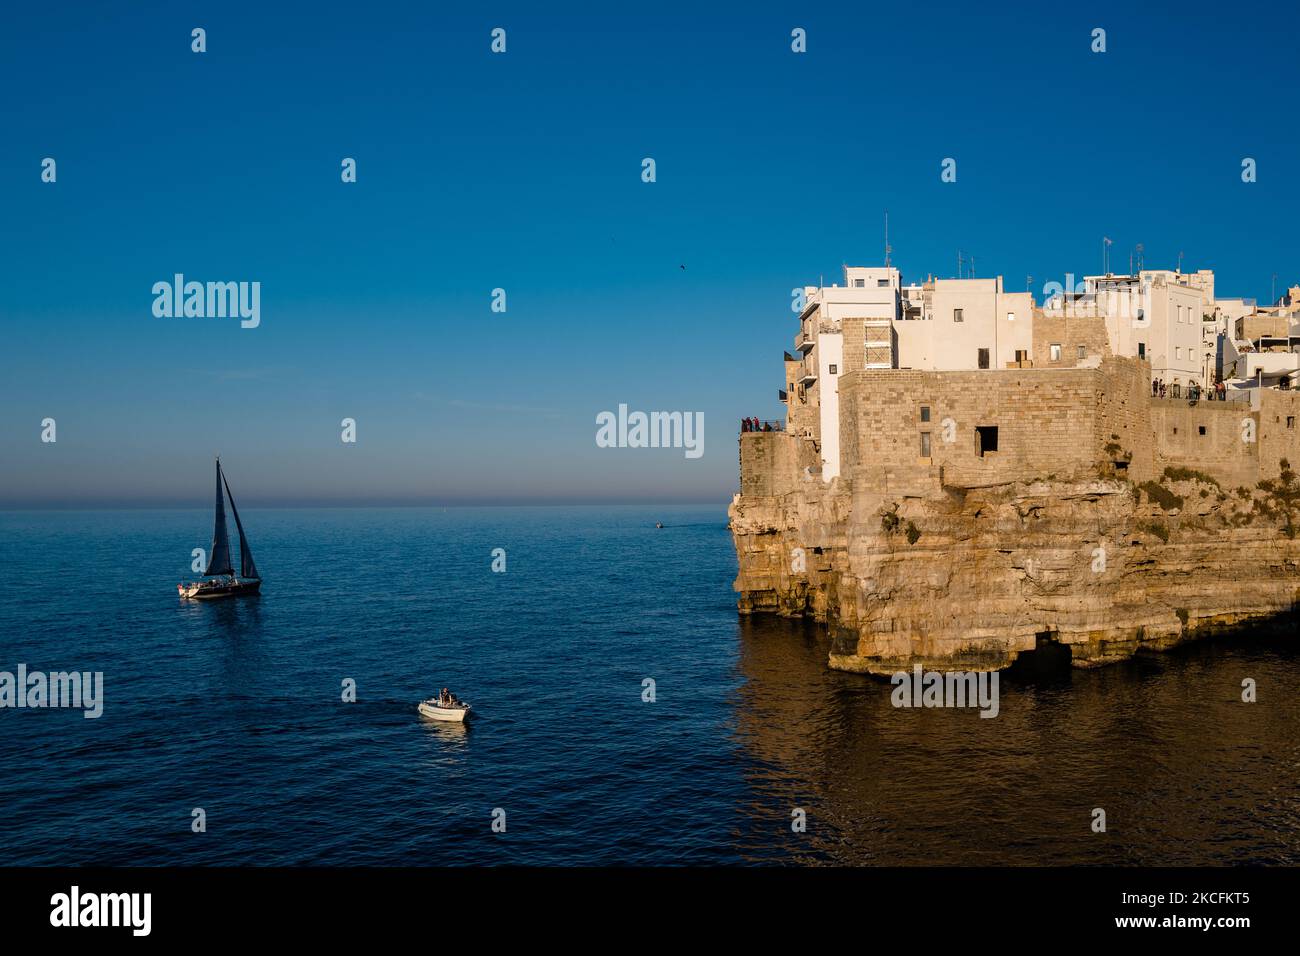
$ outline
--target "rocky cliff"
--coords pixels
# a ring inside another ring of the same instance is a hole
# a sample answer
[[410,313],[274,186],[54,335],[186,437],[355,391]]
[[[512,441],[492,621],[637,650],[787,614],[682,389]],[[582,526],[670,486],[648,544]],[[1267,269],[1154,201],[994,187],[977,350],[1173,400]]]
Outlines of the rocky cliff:
[[1211,476],[1178,468],[1141,485],[1111,478],[1011,482],[975,488],[941,487],[937,493],[892,497],[839,480],[827,484],[807,473],[793,487],[776,494],[737,494],[729,513],[739,561],[739,611],[813,617],[827,624],[832,634],[831,667],[886,675],[917,663],[949,669],[985,670],[1005,667],[1046,640],[1068,646],[1075,666],[1090,667],[1127,658],[1140,648],[1165,648],[1221,626],[1295,610],[1300,599],[1300,540],[1294,537],[1297,477],[1284,467],[1282,477],[1256,489],[1221,487]]

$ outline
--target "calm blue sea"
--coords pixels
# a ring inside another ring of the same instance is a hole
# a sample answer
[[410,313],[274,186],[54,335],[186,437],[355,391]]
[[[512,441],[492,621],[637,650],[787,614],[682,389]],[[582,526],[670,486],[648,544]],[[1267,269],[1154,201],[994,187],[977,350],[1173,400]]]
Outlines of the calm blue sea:
[[[92,721],[71,710],[0,710],[0,862],[7,864],[726,864],[743,863],[1300,863],[1300,663],[1294,641],[1272,637],[1213,642],[1047,683],[1004,682],[1000,717],[981,720],[974,711],[893,709],[889,684],[826,669],[827,640],[817,627],[773,619],[739,620],[730,587],[737,568],[723,507],[577,508],[248,510],[243,515],[265,583],[262,597],[205,604],[179,601],[174,584],[190,576],[190,549],[208,546],[212,516],[204,510],[0,513],[0,669],[103,671],[104,716]],[[474,703],[476,715],[465,728],[421,722],[414,704],[445,684]],[[1242,678],[1257,680],[1259,703],[1240,702]],[[492,573],[492,549],[506,549],[507,573]],[[191,833],[191,811],[206,811],[207,833]],[[793,809],[807,811],[807,833],[791,832]],[[1107,833],[1090,830],[1095,807],[1107,811]],[[493,809],[506,810],[506,833],[491,832]],[[345,678],[357,683],[357,703],[340,701]],[[642,702],[642,679],[655,679],[657,701]]]

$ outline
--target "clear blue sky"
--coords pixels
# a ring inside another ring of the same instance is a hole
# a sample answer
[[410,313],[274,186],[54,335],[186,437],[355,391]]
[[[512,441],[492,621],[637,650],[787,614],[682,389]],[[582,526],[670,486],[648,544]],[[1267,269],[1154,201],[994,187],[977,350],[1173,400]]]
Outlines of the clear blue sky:
[[[357,4],[167,3],[9,4],[0,36],[0,506],[207,504],[213,452],[221,452],[241,504],[571,501],[726,501],[737,486],[736,419],[777,416],[782,350],[791,346],[790,288],[882,260],[881,213],[889,209],[894,259],[907,280],[955,273],[957,248],[975,254],[979,275],[1003,274],[1010,289],[1100,269],[1101,236],[1112,236],[1115,267],[1141,241],[1148,267],[1215,268],[1220,294],[1268,297],[1273,272],[1280,288],[1300,280],[1300,126],[1295,117],[1297,12],[1277,4],[1029,4],[1002,12],[981,4],[752,5],[644,4],[616,13],[573,7],[375,2]],[[154,318],[151,286],[179,271],[191,279],[261,281],[261,328],[243,331],[233,319]],[[596,448],[596,413],[618,407],[704,412],[706,453]],[[341,418],[358,420],[358,444],[339,441]],[[341,158],[357,158],[358,183],[340,183]],[[489,31],[507,29],[507,54],[491,54]],[[940,183],[942,158],[958,160],[958,183]],[[1258,183],[1241,183],[1242,157],[1258,160]],[[40,421],[57,419],[58,443],[40,443]],[[808,30],[808,53],[790,52],[792,28]],[[508,313],[489,311],[492,288],[507,289]],[[194,26],[207,29],[208,53],[189,51]],[[58,183],[40,182],[40,161],[57,159]],[[1092,28],[1107,29],[1107,53],[1090,52]],[[641,183],[641,159],[656,159],[658,182]]]

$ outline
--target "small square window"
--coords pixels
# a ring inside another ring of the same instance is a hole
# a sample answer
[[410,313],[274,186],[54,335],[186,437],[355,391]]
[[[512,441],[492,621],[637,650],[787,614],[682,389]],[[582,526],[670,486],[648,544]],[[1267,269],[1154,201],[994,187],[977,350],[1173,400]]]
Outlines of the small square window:
[[865,286],[865,280],[860,278],[854,280],[854,286],[860,288]]
[[1198,434],[1202,436],[1206,435],[1206,426],[1198,426]]
[[877,284],[878,287],[888,287],[890,284],[890,280],[886,278],[881,278],[883,279],[878,279]]
[[975,430],[976,454],[980,457],[998,451],[998,426],[977,426]]
[[963,310],[960,308],[955,308],[953,311],[953,321],[958,323],[963,322]]
[[1077,359],[1085,359],[1087,354],[1085,345],[1077,345]]
[[1296,420],[1294,416],[1287,416],[1287,429],[1294,429]]
[[1007,312],[1007,322],[1011,322],[1015,321],[1015,312]]
[[1061,356],[1061,344],[1052,344],[1049,346],[1050,352],[1050,360],[1055,362],[1060,360]]
[[829,374],[833,375],[837,374],[837,364],[829,364]]
[[920,422],[930,422],[931,419],[930,414],[930,406],[921,406],[920,411]]

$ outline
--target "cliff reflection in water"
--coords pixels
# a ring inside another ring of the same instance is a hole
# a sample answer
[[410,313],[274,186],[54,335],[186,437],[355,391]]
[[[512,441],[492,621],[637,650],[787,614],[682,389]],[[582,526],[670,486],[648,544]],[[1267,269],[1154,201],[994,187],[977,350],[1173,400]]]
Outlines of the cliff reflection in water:
[[[1198,643],[1108,667],[1029,679],[1003,673],[999,717],[981,720],[978,709],[895,709],[888,681],[827,669],[829,640],[818,626],[760,615],[740,620],[740,687],[735,725],[754,802],[737,807],[737,849],[754,862],[908,865],[1195,864],[1295,864],[1300,861],[1300,660],[1292,640],[1260,628],[1245,635]],[[791,833],[791,811],[798,806],[807,812],[807,833]],[[1257,682],[1258,703],[1241,702],[1243,678]],[[1093,833],[1093,808],[1105,809],[1107,833]]]

